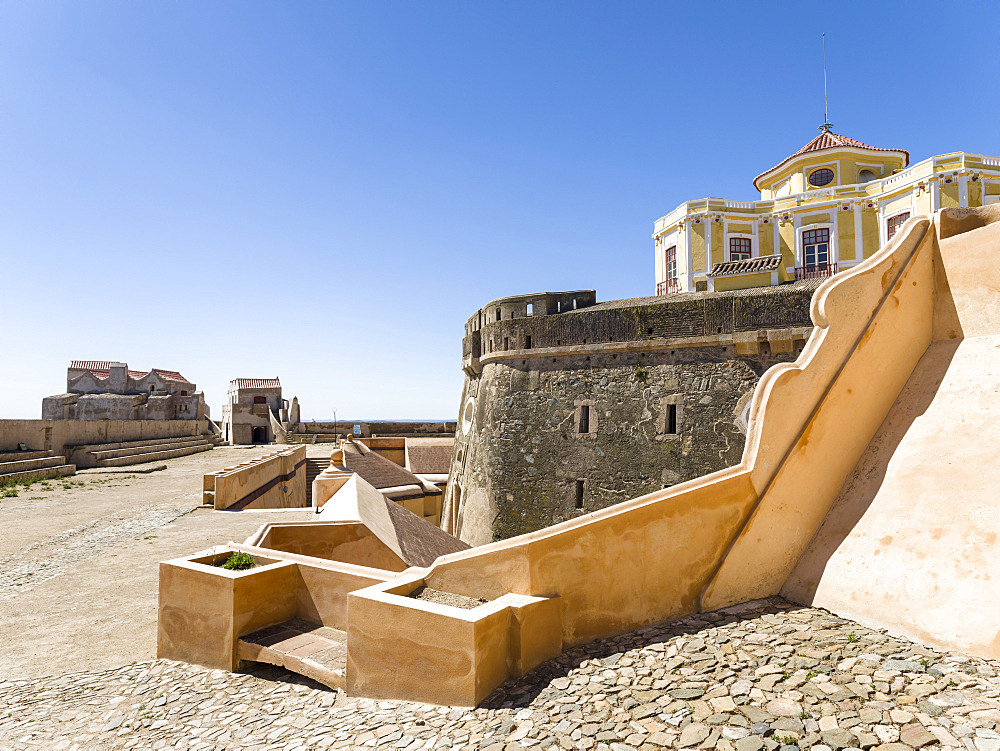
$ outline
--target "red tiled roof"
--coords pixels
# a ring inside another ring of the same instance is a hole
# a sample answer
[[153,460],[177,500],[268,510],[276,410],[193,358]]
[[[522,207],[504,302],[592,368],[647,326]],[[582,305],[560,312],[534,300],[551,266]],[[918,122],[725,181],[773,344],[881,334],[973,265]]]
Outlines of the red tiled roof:
[[717,263],[707,275],[711,277],[726,276],[753,273],[769,272],[779,268],[782,258],[780,254],[775,255]]
[[232,379],[230,382],[230,389],[268,388],[280,388],[280,383],[278,377],[271,379]]
[[177,371],[158,369],[151,370],[165,380],[177,381],[187,383],[192,383]]
[[875,147],[828,130],[823,129],[821,133],[804,146],[778,164],[755,177],[753,181],[754,187],[759,190],[758,181],[763,177],[777,170],[796,157],[806,153],[837,148],[855,148],[872,151],[885,152],[896,152],[904,155],[904,168],[909,162],[909,152],[902,149],[886,149]]
[[[70,369],[81,369],[90,371],[96,378],[107,379],[110,374],[110,368],[113,361],[71,361]],[[151,371],[141,371],[127,370],[128,376],[133,379],[138,380],[146,376],[151,372],[156,372],[162,379],[188,383],[192,383],[176,371],[172,371],[160,369],[154,369]]]

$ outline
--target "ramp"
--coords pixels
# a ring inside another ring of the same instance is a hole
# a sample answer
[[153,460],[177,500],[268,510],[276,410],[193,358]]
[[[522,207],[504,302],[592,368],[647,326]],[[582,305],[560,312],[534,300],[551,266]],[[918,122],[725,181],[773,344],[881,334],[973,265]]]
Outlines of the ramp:
[[1000,277],[995,260],[1000,253],[1000,222],[941,240],[935,262],[934,340],[929,345],[781,592],[792,601],[817,605],[860,622],[885,628],[932,645],[982,655],[1000,655],[1000,343]]
[[237,655],[240,659],[277,665],[310,678],[331,688],[344,690],[346,679],[346,634],[340,630],[295,618],[286,622],[259,630],[239,638]]

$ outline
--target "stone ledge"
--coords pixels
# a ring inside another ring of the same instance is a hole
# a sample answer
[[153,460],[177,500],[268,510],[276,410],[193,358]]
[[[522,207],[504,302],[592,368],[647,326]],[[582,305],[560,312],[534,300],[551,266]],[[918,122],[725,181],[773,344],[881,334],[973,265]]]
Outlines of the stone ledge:
[[615,354],[637,352],[655,352],[672,349],[706,347],[734,346],[738,355],[757,354],[762,343],[769,343],[773,352],[792,352],[792,343],[798,340],[807,341],[814,327],[794,327],[784,329],[771,329],[693,337],[651,339],[636,341],[614,342],[514,350],[506,350],[482,355],[476,363],[480,366],[490,363],[519,359],[538,359],[548,357],[563,357],[599,354]]

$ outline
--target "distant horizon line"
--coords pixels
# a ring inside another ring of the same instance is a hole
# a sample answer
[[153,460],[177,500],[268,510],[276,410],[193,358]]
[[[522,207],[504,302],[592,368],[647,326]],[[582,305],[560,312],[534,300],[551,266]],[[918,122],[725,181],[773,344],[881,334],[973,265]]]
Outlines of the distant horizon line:
[[339,418],[335,419],[319,419],[312,418],[300,420],[300,423],[313,422],[334,422],[357,423],[388,423],[392,422],[415,423],[427,422],[428,423],[436,423],[457,422],[457,418],[437,419],[402,418],[398,419],[387,418],[371,419],[345,419]]

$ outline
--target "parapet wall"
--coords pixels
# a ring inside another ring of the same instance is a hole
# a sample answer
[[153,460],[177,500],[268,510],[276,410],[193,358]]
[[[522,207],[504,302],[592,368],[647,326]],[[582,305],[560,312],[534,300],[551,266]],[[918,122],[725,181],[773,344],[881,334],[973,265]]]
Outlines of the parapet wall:
[[466,376],[443,527],[470,544],[482,544],[529,532],[739,463],[744,444],[745,410],[758,379],[772,364],[794,360],[811,332],[810,301],[818,281],[771,288],[724,293],[697,293],[599,303],[578,293],[551,294],[565,311],[551,313],[540,303],[532,315],[521,315],[526,296],[491,302],[469,320],[462,349]]
[[756,389],[749,412],[749,434],[741,462],[736,466],[528,534],[440,558],[421,575],[428,587],[472,597],[492,598],[509,592],[560,597],[564,644],[576,644],[701,610],[710,610],[777,593],[929,342],[933,291],[933,239],[927,218],[911,219],[879,254],[823,284],[811,302],[816,328],[796,361],[771,368]]
[[[299,422],[293,426],[292,432],[296,434],[313,435],[330,435],[351,436],[367,438],[374,436],[386,437],[395,436],[452,435],[456,429],[455,421],[428,422],[380,422],[339,420],[322,422],[312,421]],[[354,433],[355,426],[358,426],[360,432]]]
[[203,475],[204,503],[212,505],[217,510],[303,508],[307,506],[306,491],[306,446],[284,449],[239,465]]
[[0,451],[16,451],[19,443],[24,443],[31,450],[51,450],[58,455],[66,455],[66,446],[116,443],[161,438],[188,436],[210,435],[214,433],[209,420],[0,420]]

